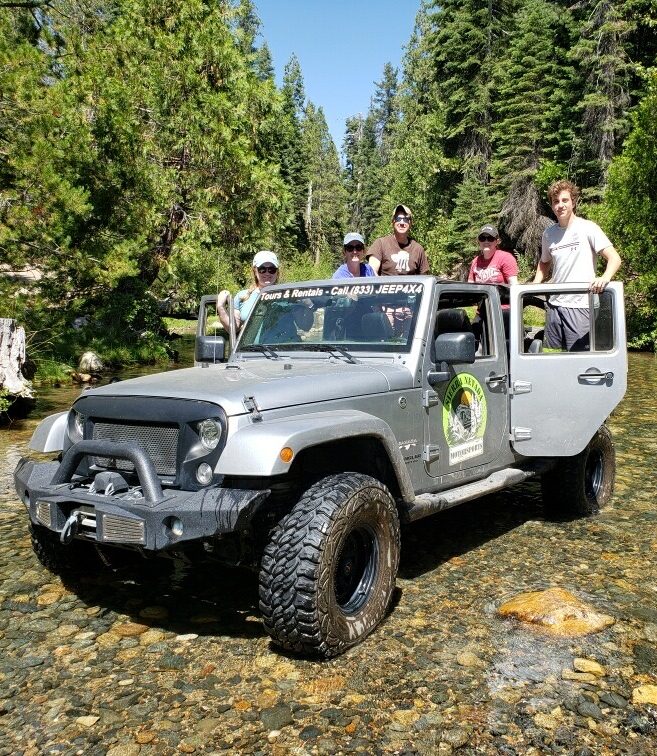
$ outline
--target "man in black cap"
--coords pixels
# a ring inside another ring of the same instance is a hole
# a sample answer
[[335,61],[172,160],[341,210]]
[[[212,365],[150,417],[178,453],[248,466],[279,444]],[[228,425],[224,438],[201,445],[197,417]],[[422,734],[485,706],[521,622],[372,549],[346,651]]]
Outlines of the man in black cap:
[[412,212],[407,206],[400,204],[395,207],[392,219],[393,233],[375,240],[372,244],[368,253],[369,257],[368,262],[377,275],[386,276],[418,274],[425,274],[429,273],[428,261],[423,247],[409,235],[412,221]]

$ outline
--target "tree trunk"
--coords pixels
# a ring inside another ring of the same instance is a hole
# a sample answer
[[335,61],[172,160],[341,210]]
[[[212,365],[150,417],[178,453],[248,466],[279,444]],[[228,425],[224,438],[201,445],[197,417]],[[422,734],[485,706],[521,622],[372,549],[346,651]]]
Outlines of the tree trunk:
[[29,399],[34,398],[30,382],[26,380],[22,374],[21,369],[25,361],[25,330],[17,325],[14,319],[0,318],[0,391],[4,392],[9,398],[20,398]]

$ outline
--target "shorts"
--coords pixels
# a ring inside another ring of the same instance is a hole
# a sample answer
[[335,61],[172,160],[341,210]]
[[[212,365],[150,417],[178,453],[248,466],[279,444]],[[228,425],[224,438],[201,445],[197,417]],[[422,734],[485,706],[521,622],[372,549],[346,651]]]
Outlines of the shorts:
[[577,308],[548,305],[545,332],[545,343],[547,347],[559,349],[563,351],[588,351],[590,343],[590,321],[588,308]]

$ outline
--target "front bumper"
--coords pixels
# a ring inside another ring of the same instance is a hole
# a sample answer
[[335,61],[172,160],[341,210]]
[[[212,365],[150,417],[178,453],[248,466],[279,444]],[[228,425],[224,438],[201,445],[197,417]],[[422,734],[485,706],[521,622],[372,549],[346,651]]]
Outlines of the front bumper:
[[[175,548],[182,543],[200,540],[221,534],[246,530],[262,502],[269,496],[270,490],[246,490],[215,487],[198,491],[158,490],[156,495],[148,495],[147,491],[134,488],[119,494],[92,493],[71,474],[62,475],[62,465],[66,460],[62,462],[38,463],[26,458],[20,460],[14,472],[14,480],[16,491],[28,510],[32,522],[60,534],[66,529],[64,541],[69,535],[101,544],[135,546],[154,552]],[[75,520],[75,528],[69,526]],[[62,477],[71,479],[62,481]]]

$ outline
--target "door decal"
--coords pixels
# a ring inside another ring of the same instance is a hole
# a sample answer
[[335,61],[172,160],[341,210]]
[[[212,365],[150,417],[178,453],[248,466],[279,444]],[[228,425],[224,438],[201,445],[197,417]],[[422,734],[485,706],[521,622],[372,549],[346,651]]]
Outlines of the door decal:
[[447,387],[443,402],[443,429],[449,452],[449,465],[453,465],[484,454],[484,439],[487,417],[487,408],[485,394],[479,381],[470,373],[460,373],[451,380]]

